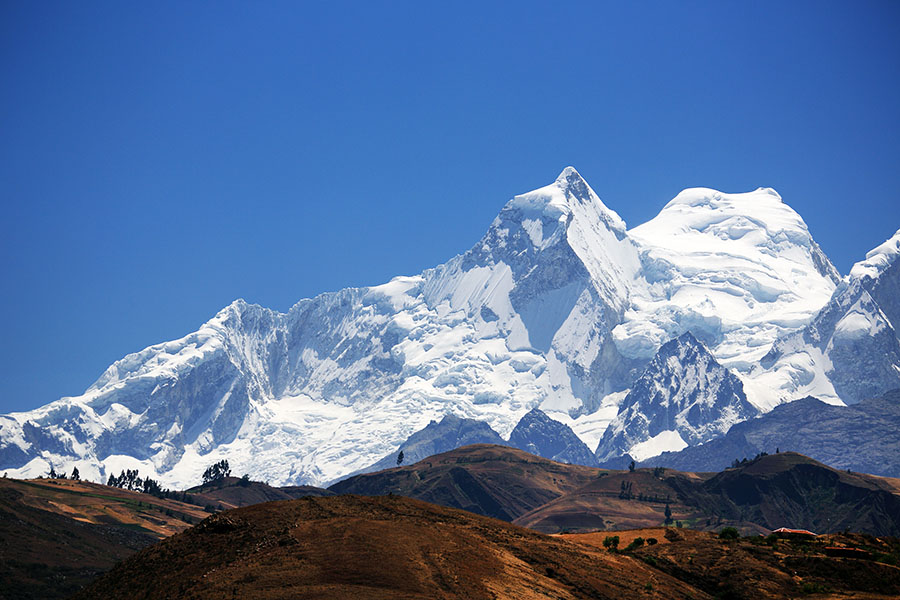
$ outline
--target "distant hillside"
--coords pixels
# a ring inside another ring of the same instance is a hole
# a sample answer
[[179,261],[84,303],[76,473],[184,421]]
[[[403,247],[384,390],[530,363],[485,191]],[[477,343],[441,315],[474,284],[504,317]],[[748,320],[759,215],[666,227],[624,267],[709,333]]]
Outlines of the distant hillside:
[[667,503],[674,520],[698,529],[715,529],[732,524],[747,532],[762,533],[781,526],[800,527],[822,532],[850,530],[880,535],[900,535],[900,480],[838,471],[794,452],[765,456],[717,474],[685,473],[663,468],[610,471],[552,462],[508,447],[473,445],[435,456],[410,466],[354,477],[329,488],[333,492],[373,495],[398,494],[495,517],[548,533],[564,531],[610,530],[663,525]]
[[765,456],[738,467],[725,470],[697,486],[679,486],[684,502],[703,508],[704,512],[732,522],[757,524],[770,529],[786,526],[819,532],[856,531],[879,535],[900,536],[900,480],[837,470],[794,452],[783,452],[779,454]]
[[[671,512],[672,525],[678,520],[690,524],[704,522],[703,513],[696,507],[685,503],[677,491],[682,487],[691,487],[701,482],[697,474],[668,471],[658,475],[649,469],[639,469],[633,472],[625,471],[605,472],[585,485],[567,493],[515,519],[515,524],[547,533],[570,531],[617,530],[660,526],[664,523],[666,506]],[[677,479],[681,485],[672,485]]]
[[221,479],[186,490],[193,502],[201,506],[209,506],[226,509],[241,507],[264,502],[293,499],[308,496],[326,496],[334,494],[324,489],[308,486],[273,487],[261,482],[246,480],[234,477],[226,477]]
[[340,494],[359,494],[372,495],[397,494],[510,521],[596,478],[601,471],[595,468],[559,463],[505,446],[476,444],[433,456],[412,465],[349,478],[331,486],[328,490]]

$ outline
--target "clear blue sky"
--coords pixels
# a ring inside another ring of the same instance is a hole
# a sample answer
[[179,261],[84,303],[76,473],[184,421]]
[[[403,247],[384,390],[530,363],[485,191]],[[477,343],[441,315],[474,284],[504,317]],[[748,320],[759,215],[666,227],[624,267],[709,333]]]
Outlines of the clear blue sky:
[[153,343],[184,336],[237,297],[280,310],[319,292],[379,283],[438,264],[475,243],[509,196],[552,182],[562,168],[571,163],[631,226],[646,221],[684,187],[707,186],[733,192],[773,186],[805,219],[815,237],[842,272],[900,226],[900,2],[351,2],[8,2],[0,3],[0,282],[0,412],[27,409],[84,390],[112,361]]

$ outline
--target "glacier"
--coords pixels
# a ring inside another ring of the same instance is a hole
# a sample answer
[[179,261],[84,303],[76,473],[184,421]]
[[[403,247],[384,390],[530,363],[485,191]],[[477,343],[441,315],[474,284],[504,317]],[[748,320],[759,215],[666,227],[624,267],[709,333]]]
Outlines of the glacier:
[[[520,419],[535,407],[571,428],[588,446],[595,447],[621,410],[625,397],[663,344],[690,332],[718,362],[742,381],[749,403],[761,411],[806,395],[805,385],[781,374],[781,363],[759,366],[777,344],[808,327],[844,283],[799,216],[771,189],[733,195],[696,187],[678,194],[653,220],[630,230],[571,166],[550,185],[512,198],[501,210],[481,240],[468,251],[418,275],[397,277],[380,286],[344,289],[300,301],[285,314],[237,300],[185,338],[148,347],[114,363],[82,395],[57,400],[35,410],[0,416],[0,470],[24,478],[78,467],[83,477],[100,481],[124,468],[135,468],[173,488],[195,484],[208,464],[227,457],[234,471],[276,484],[320,484],[359,470],[394,452],[409,436],[447,415],[482,421],[506,439]],[[754,411],[726,411],[724,418],[737,422]],[[668,439],[662,450],[686,442]],[[860,326],[851,317],[843,329]]]

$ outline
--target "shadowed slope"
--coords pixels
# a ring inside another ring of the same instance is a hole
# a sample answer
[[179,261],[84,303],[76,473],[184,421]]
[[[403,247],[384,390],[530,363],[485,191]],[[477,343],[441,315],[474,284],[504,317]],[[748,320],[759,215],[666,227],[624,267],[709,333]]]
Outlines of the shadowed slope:
[[509,521],[547,502],[581,486],[597,476],[600,471],[594,468],[558,463],[510,447],[476,444],[433,456],[412,465],[354,477],[331,486],[328,490],[340,494],[355,494],[378,495],[393,493]]

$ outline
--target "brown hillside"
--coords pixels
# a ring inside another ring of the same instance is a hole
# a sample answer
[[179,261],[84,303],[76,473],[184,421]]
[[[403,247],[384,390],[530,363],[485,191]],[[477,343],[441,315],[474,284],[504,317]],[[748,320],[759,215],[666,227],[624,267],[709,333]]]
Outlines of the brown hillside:
[[2,478],[0,482],[0,600],[46,599],[67,597],[124,558],[164,537],[188,528],[187,518],[195,523],[209,516],[197,507],[91,483],[65,480],[38,480],[24,481]]
[[546,536],[493,519],[397,496],[381,497],[338,496],[261,504],[212,516],[193,529],[170,538],[127,559],[76,597],[81,599],[228,598],[454,599],[629,598],[710,598],[706,594],[632,558]]
[[326,496],[334,494],[327,490],[311,486],[273,487],[261,482],[253,481],[244,481],[236,477],[227,477],[222,479],[186,490],[194,504],[205,506],[210,505],[217,508],[230,509],[264,502],[294,499],[307,496]]
[[[720,539],[716,533],[672,528],[655,528],[614,533],[620,538],[620,548],[624,548],[638,538],[645,540],[643,545],[630,551],[630,555],[715,597],[736,600],[754,600],[810,597],[819,600],[853,598],[857,600],[892,599],[900,597],[900,570],[896,565],[900,557],[900,540],[855,534],[838,534],[819,536],[813,540],[801,539],[797,540],[766,538],[755,536],[733,540]],[[562,539],[600,549],[608,533],[562,535]],[[854,548],[863,558],[847,558],[828,556],[828,548]],[[648,539],[658,540],[655,544],[647,544]]]
[[761,457],[735,468],[728,469],[710,478],[700,486],[679,487],[685,502],[719,519],[737,524],[754,524],[769,529],[785,526],[806,529],[819,533],[843,531],[859,531],[877,535],[900,536],[900,497],[897,480],[883,477],[837,470],[797,453],[787,452]]
[[433,456],[412,465],[356,476],[332,485],[328,490],[340,494],[380,495],[393,493],[500,519],[510,521],[597,478],[602,470],[584,466],[559,463],[504,446],[476,444]]
[[585,485],[545,504],[517,518],[515,524],[548,533],[601,530],[636,529],[663,525],[665,520],[665,506],[669,504],[673,521],[694,522],[702,515],[696,508],[684,504],[679,498],[678,487],[671,485],[673,478],[680,478],[684,486],[697,485],[703,481],[698,475],[667,470],[660,476],[655,475],[653,469],[638,469],[633,472],[619,471],[605,472]]

